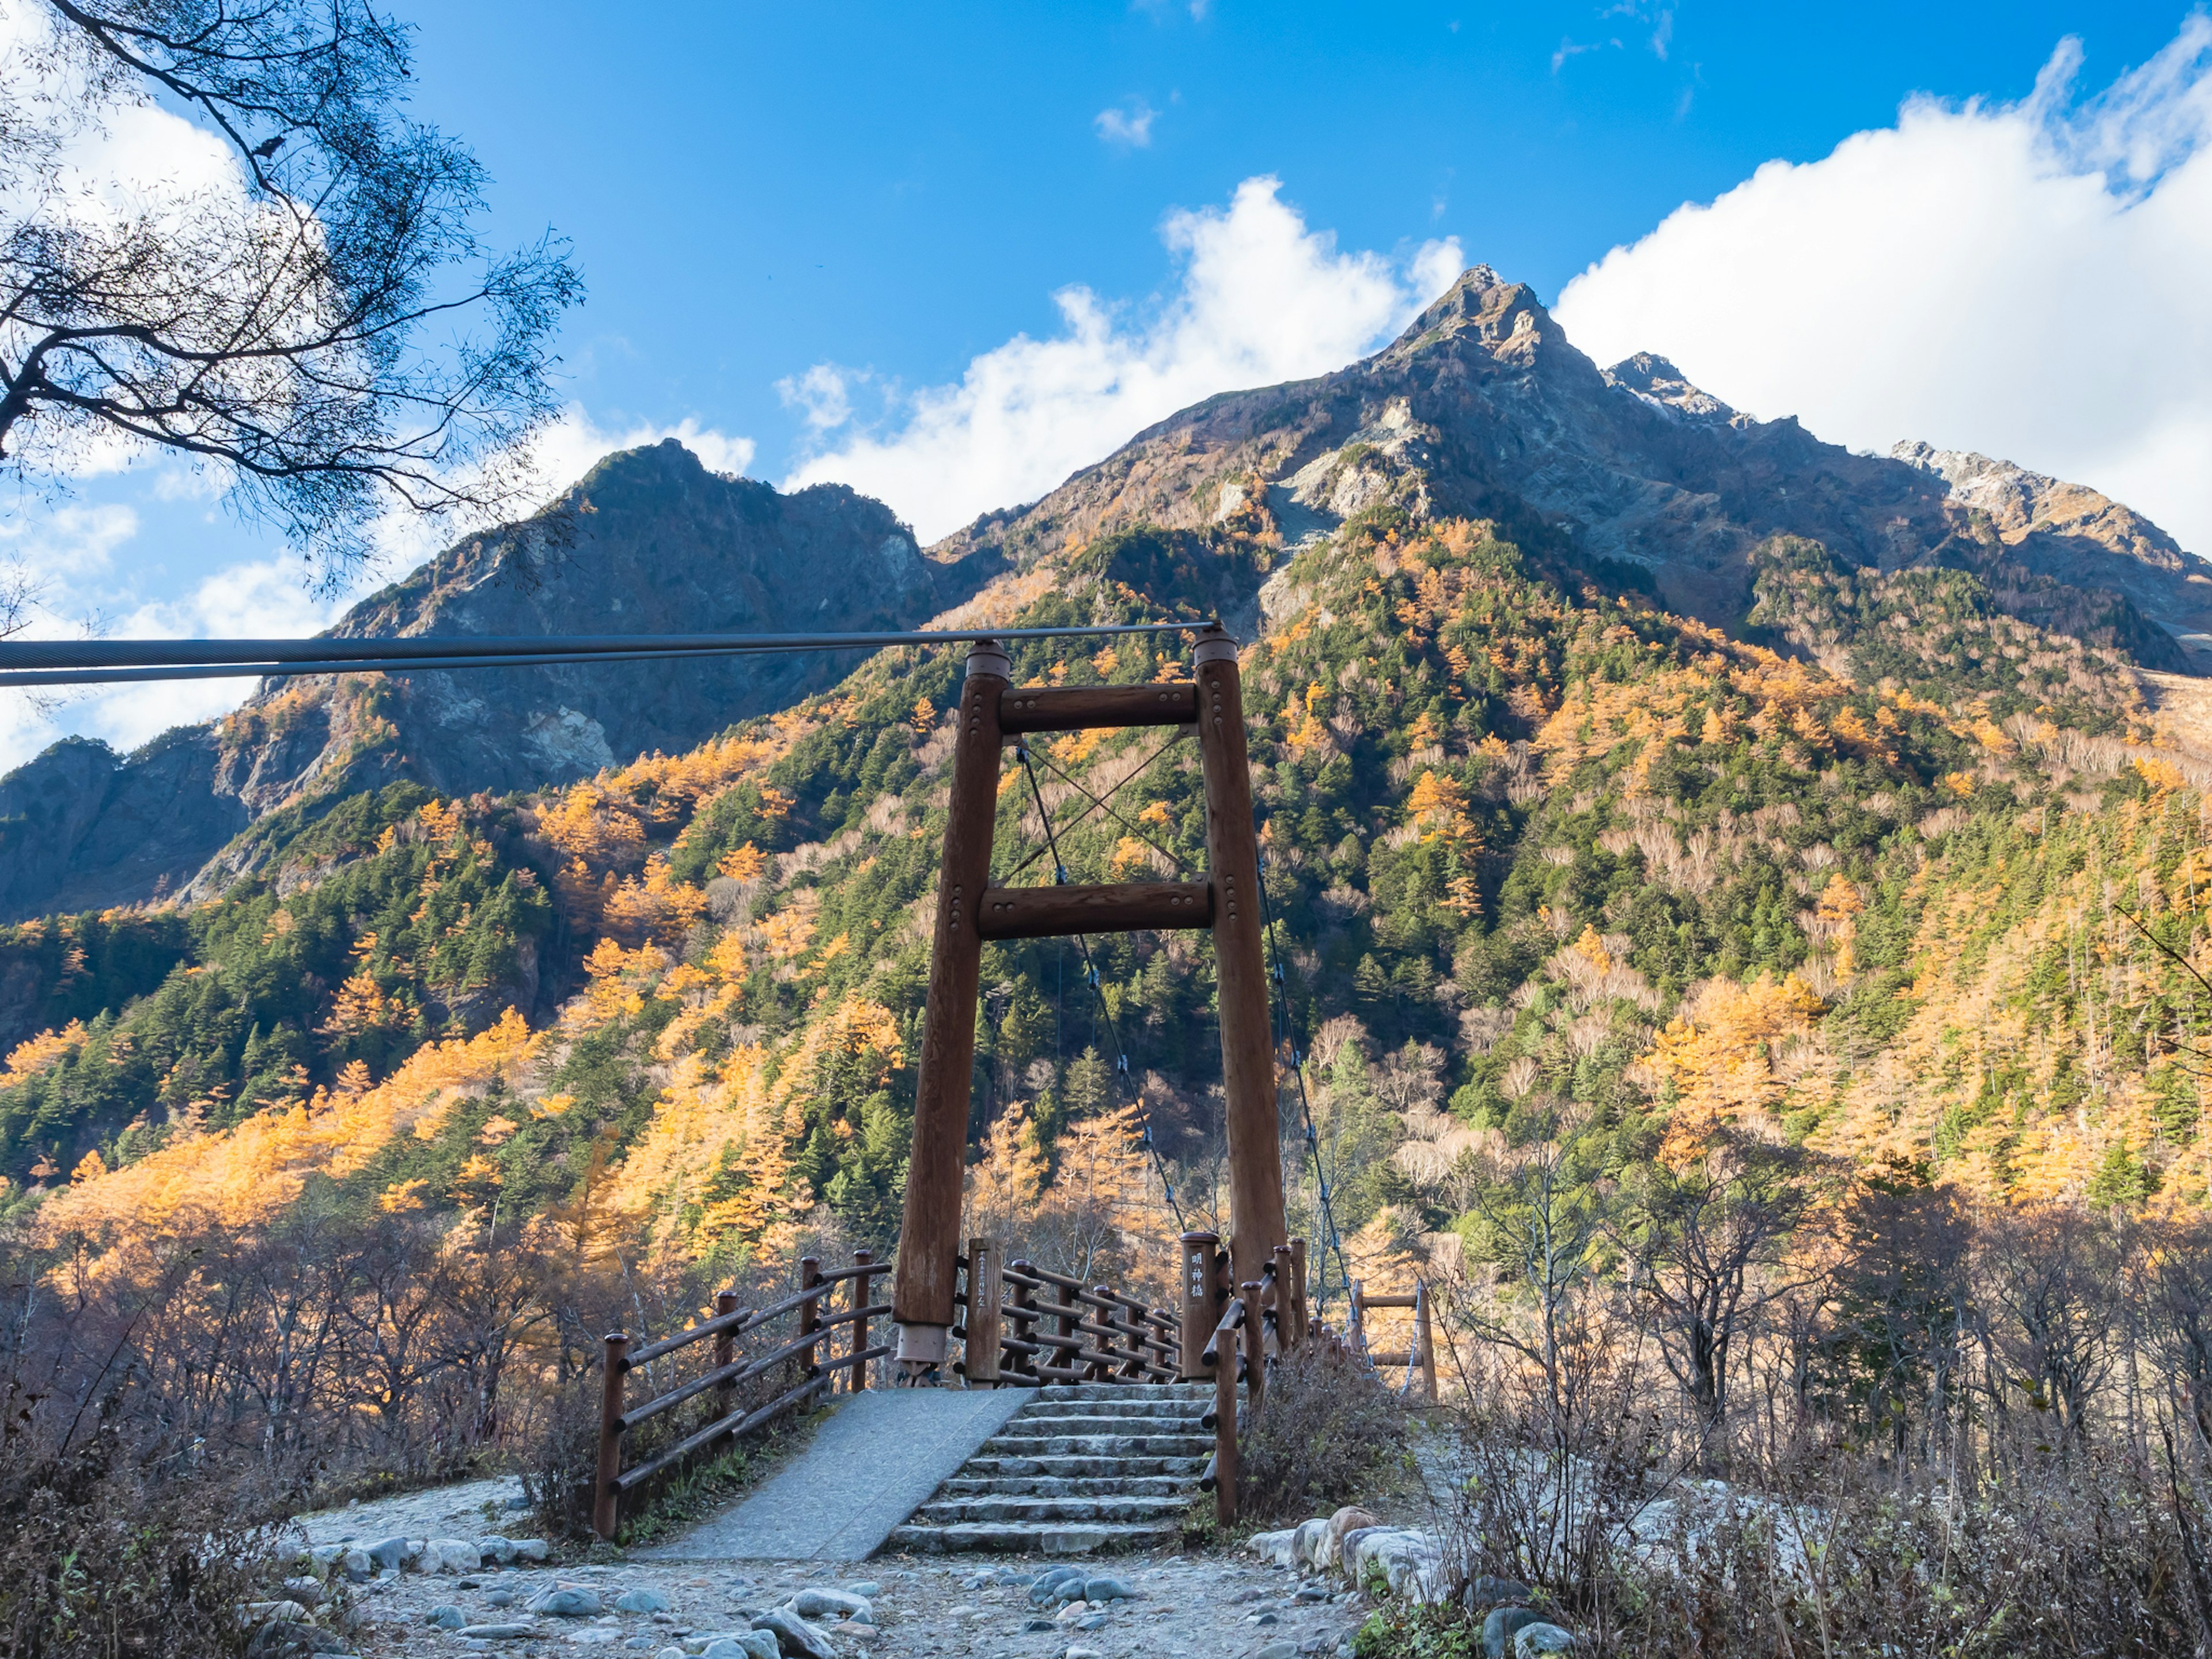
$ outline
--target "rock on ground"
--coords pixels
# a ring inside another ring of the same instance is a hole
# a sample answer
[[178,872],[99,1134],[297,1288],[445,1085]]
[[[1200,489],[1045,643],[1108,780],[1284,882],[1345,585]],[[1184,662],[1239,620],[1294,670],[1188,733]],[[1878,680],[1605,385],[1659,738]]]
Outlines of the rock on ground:
[[[1112,1659],[1336,1659],[1371,1605],[1337,1577],[1266,1565],[1233,1551],[1188,1556],[1158,1551],[1121,1555],[1070,1571],[1067,1597],[1033,1603],[1030,1581],[1054,1564],[1041,1558],[882,1558],[854,1564],[676,1563],[485,1566],[471,1575],[402,1573],[345,1589],[366,1616],[355,1641],[362,1659],[453,1659],[479,1652],[520,1659],[793,1659],[799,1650],[752,1625],[775,1610],[815,1632],[837,1659],[1065,1659],[1075,1647]],[[595,1604],[594,1612],[560,1617],[526,1609],[562,1589],[580,1592],[562,1605]],[[453,1631],[428,1622],[433,1608],[451,1607],[468,1622]],[[801,1621],[793,1604],[821,1610]]]

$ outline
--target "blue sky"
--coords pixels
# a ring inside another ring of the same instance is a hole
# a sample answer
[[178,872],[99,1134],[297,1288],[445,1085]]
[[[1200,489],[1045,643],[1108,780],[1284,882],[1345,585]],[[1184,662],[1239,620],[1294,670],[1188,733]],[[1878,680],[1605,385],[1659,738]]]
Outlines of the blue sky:
[[[561,342],[570,416],[544,457],[550,483],[612,442],[677,430],[714,465],[786,483],[834,476],[877,491],[931,538],[984,507],[1030,498],[1160,415],[1212,391],[1332,368],[1385,339],[1462,259],[1532,283],[1602,362],[1640,347],[1667,350],[1719,397],[1863,448],[1911,437],[2001,454],[2121,494],[2209,551],[2212,314],[2198,288],[2212,245],[2212,23],[2176,4],[1852,5],[1262,5],[1244,1],[989,6],[441,4],[416,7],[416,112],[465,137],[492,173],[490,240],[565,234],[591,289]],[[0,535],[52,574],[47,632],[304,632],[329,615],[266,538],[227,517],[210,480],[151,463],[80,480],[66,495],[0,498]],[[240,695],[211,687],[88,699],[53,712],[0,708],[0,768],[72,729],[128,744]],[[395,535],[395,565],[422,545]]]
[[[1072,282],[1139,304],[1174,276],[1156,231],[1167,210],[1224,202],[1243,179],[1272,173],[1307,219],[1346,247],[1389,251],[1442,235],[1551,299],[1573,274],[1690,200],[1711,199],[1771,159],[1814,161],[1854,131],[1888,125],[1908,94],[2018,100],[2064,35],[2081,38],[2094,73],[2143,62],[2171,40],[2185,11],[2172,4],[1736,5],[1080,4],[978,6],[541,5],[519,30],[514,5],[446,0],[419,16],[418,107],[467,136],[494,173],[501,227],[514,235],[551,223],[572,236],[592,293],[566,345],[577,394],[604,423],[696,418],[756,438],[762,467],[779,477],[800,436],[775,384],[823,359],[871,366],[913,383],[943,382],[1015,332],[1053,330],[1052,293]],[[1153,110],[1142,147],[1100,136],[1105,110]]]

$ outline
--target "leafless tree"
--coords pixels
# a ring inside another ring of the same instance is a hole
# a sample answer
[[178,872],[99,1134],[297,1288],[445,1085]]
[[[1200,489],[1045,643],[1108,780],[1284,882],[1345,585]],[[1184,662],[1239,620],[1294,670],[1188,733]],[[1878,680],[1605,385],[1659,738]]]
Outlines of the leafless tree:
[[[17,44],[0,77],[0,458],[25,477],[57,483],[88,447],[161,448],[201,458],[226,474],[238,510],[276,525],[331,579],[367,556],[369,526],[392,506],[473,517],[515,505],[527,480],[515,443],[553,414],[550,337],[581,287],[562,245],[549,237],[513,253],[494,254],[477,237],[484,170],[462,143],[399,112],[409,58],[408,30],[362,0],[8,0],[19,21]],[[170,181],[91,177],[84,167],[111,126],[161,100],[218,137],[229,159],[218,169],[184,159]]]
[[1635,1289],[1651,1316],[1662,1356],[1706,1434],[1717,1435],[1726,1425],[1731,1358],[1752,1317],[1800,1281],[1780,1270],[1784,1253],[1808,1207],[1809,1190],[1803,1154],[1734,1130],[1722,1130],[1698,1158],[1678,1166],[1656,1160],[1636,1170],[1623,1186],[1628,1199],[1613,1224],[1615,1237],[1635,1274]]
[[[2118,1355],[2118,1244],[2105,1221],[2069,1206],[2038,1211],[1992,1212],[1980,1231],[1980,1273],[1989,1313],[1984,1333],[1995,1376],[2021,1389],[2027,1404],[2056,1430],[2051,1438],[2063,1448],[2077,1444],[2089,1433],[2091,1408],[2112,1376]],[[2010,1405],[2008,1395],[1999,1393],[2000,1409]]]
[[2148,1249],[2140,1252],[2140,1277],[2148,1349],[2157,1370],[2174,1395],[2176,1405],[2193,1425],[2203,1448],[2212,1450],[2212,1225],[2201,1217],[2185,1217],[2167,1223],[2150,1232]]

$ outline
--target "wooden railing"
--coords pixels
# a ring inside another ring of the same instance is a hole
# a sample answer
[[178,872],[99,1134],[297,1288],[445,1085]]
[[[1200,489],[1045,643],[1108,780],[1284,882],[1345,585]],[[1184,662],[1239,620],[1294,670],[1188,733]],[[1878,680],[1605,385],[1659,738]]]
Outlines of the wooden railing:
[[[1211,1334],[1201,1349],[1186,1358],[1188,1369],[1212,1377],[1215,1403],[1201,1421],[1215,1434],[1215,1449],[1200,1480],[1201,1488],[1213,1492],[1218,1519],[1225,1526],[1237,1517],[1241,1460],[1238,1438],[1265,1408],[1269,1364],[1310,1343],[1342,1344],[1323,1322],[1311,1319],[1306,1302],[1306,1242],[1300,1238],[1276,1247],[1259,1278],[1231,1286],[1231,1263],[1212,1234],[1185,1234],[1182,1242],[1187,1320],[1194,1303],[1210,1294],[1215,1310]],[[1237,1401],[1240,1382],[1243,1390],[1243,1422]]]
[[[1186,1331],[1195,1328],[1191,1316],[1212,1299],[1211,1334],[1194,1355],[1187,1356],[1185,1370],[1211,1376],[1215,1386],[1215,1401],[1202,1423],[1215,1434],[1215,1449],[1200,1484],[1215,1495],[1217,1518],[1224,1527],[1237,1519],[1241,1458],[1239,1441],[1266,1407],[1269,1364],[1301,1347],[1319,1344],[1374,1370],[1405,1366],[1401,1394],[1410,1390],[1416,1373],[1425,1378],[1427,1398],[1437,1397],[1427,1285],[1419,1279],[1412,1294],[1376,1296],[1352,1285],[1347,1327],[1340,1333],[1308,1315],[1304,1240],[1278,1247],[1259,1278],[1237,1285],[1231,1295],[1229,1259],[1212,1234],[1185,1234],[1182,1239]],[[1414,1344],[1407,1352],[1373,1352],[1368,1347],[1364,1312],[1382,1309],[1409,1310],[1413,1315]]]
[[[856,1250],[852,1267],[824,1273],[815,1257],[800,1260],[799,1291],[764,1308],[740,1310],[734,1291],[718,1294],[714,1315],[668,1338],[631,1351],[628,1334],[617,1331],[605,1339],[601,1419],[593,1510],[593,1531],[611,1540],[617,1530],[622,1497],[646,1481],[723,1440],[751,1432],[817,1395],[830,1391],[842,1370],[850,1392],[865,1390],[868,1363],[891,1352],[889,1344],[869,1345],[869,1321],[890,1314],[890,1305],[869,1303],[870,1280],[890,1271],[865,1250]],[[722,1408],[708,1425],[628,1470],[621,1467],[627,1431],[711,1390]],[[714,1345],[712,1364],[699,1376],[634,1407],[624,1404],[628,1374],[691,1345],[711,1340]],[[798,1382],[764,1404],[749,1408],[736,1404],[738,1389],[788,1364],[797,1370]],[[738,1338],[786,1316],[794,1316],[795,1334],[762,1353],[740,1360],[735,1352]],[[844,1355],[830,1358],[835,1329],[849,1325],[852,1336]],[[852,1285],[842,1310],[831,1310],[840,1284]]]
[[[1425,1280],[1417,1279],[1412,1294],[1375,1294],[1365,1291],[1357,1280],[1351,1285],[1349,1334],[1353,1350],[1379,1372],[1404,1368],[1404,1376],[1398,1386],[1401,1394],[1410,1393],[1417,1375],[1421,1380],[1426,1398],[1433,1402],[1438,1397],[1431,1310]],[[1409,1310],[1413,1315],[1411,1346],[1405,1351],[1381,1352],[1370,1350],[1364,1316],[1368,1310]]]
[[965,1350],[956,1367],[971,1386],[1036,1386],[1048,1382],[1159,1382],[1175,1381],[1180,1331],[1175,1316],[1113,1288],[1044,1269],[1021,1259],[1005,1264],[995,1240],[976,1237],[957,1260],[963,1279],[954,1298],[963,1322],[952,1328]]

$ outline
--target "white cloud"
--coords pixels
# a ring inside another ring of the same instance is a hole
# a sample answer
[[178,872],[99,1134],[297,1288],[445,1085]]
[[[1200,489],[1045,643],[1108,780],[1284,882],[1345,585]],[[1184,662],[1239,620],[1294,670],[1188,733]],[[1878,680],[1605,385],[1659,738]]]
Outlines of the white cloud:
[[1128,148],[1148,148],[1151,143],[1152,126],[1159,113],[1140,97],[1124,106],[1108,107],[1096,115],[1094,125],[1103,142]]
[[1182,262],[1177,289],[1146,316],[1109,303],[1081,285],[1056,295],[1065,328],[1049,340],[1020,336],[972,361],[959,384],[928,388],[900,401],[890,431],[854,433],[839,449],[806,459],[786,483],[787,489],[831,479],[884,500],[928,539],[940,536],[989,508],[1032,501],[1155,421],[1213,393],[1312,375],[1339,367],[1384,341],[1459,273],[1462,255],[1455,241],[1430,242],[1400,261],[1370,252],[1338,252],[1332,234],[1309,230],[1296,210],[1279,199],[1279,181],[1266,177],[1245,180],[1226,210],[1177,210],[1166,217],[1162,238]]
[[1853,135],[1824,159],[1799,166],[1771,161],[1711,204],[1685,204],[1635,246],[1618,248],[1567,285],[1555,309],[1570,336],[1602,364],[1643,349],[1665,354],[1716,396],[1767,417],[1794,413],[1822,438],[1879,450],[1904,437],[1979,451],[2099,489],[2142,511],[2195,550],[2212,555],[2212,19],[2198,12],[2155,58],[2086,100],[2073,94],[2081,48],[2062,42],[2029,98],[2014,105],[1906,103],[1894,127]]
[[813,366],[801,375],[778,380],[775,386],[785,405],[799,409],[810,432],[823,433],[845,424],[852,416],[850,394],[853,385],[871,378],[866,371],[848,369],[825,363]]
[[548,501],[580,479],[599,459],[613,452],[655,444],[672,436],[692,452],[709,471],[741,475],[751,464],[757,449],[754,441],[702,427],[694,416],[671,425],[641,422],[618,430],[600,427],[580,405],[571,404],[537,439],[531,460],[538,480],[535,495]]
[[1553,53],[1550,61],[1551,72],[1555,76],[1559,75],[1565,64],[1573,58],[1590,52],[1610,49],[1619,50],[1622,42],[1617,38],[1578,44],[1570,37],[1563,37],[1559,46]]
[[[355,595],[314,596],[301,563],[283,558],[244,562],[219,570],[177,599],[141,600],[117,611],[101,605],[115,592],[98,582],[138,528],[136,514],[125,507],[63,508],[40,527],[27,561],[49,576],[48,602],[30,633],[38,637],[64,637],[77,632],[64,618],[101,616],[101,637],[129,639],[197,637],[264,638],[310,635],[330,625]],[[253,691],[258,682],[243,679],[149,683],[87,690],[58,704],[34,702],[24,693],[0,693],[0,774],[20,765],[67,733],[97,737],[125,753],[173,726],[208,720],[234,708]]]

